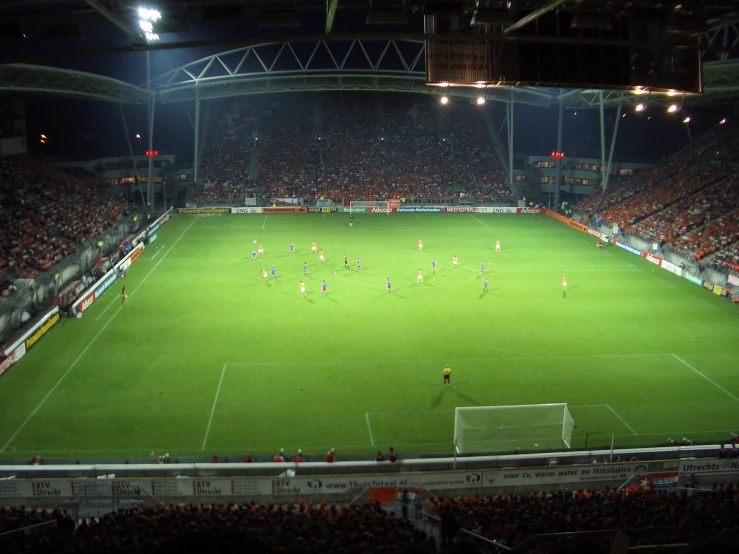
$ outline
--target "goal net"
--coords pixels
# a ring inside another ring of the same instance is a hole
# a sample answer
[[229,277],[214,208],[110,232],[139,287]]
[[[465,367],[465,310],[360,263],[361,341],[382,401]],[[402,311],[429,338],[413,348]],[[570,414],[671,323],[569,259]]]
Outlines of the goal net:
[[455,411],[455,426],[454,435],[455,447],[458,453],[476,453],[570,448],[574,421],[569,412],[567,404],[551,404],[474,407],[458,407]]
[[[367,212],[367,208],[380,208],[384,211],[389,208],[389,201],[350,201],[350,213],[362,213]],[[387,213],[390,213],[390,210],[387,210]]]

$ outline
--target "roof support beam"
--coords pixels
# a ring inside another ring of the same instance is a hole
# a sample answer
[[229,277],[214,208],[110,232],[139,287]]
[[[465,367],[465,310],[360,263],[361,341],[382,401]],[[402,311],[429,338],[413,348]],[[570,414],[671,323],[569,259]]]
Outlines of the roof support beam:
[[562,4],[566,2],[566,0],[551,0],[551,1],[536,10],[535,10],[518,21],[503,29],[503,34],[508,34],[515,31],[553,10]]
[[129,36],[136,42],[140,44],[145,44],[145,40],[142,34],[138,32],[125,22],[118,17],[107,8],[100,3],[99,0],[84,0],[88,5],[97,11],[121,30]]
[[327,35],[331,33],[334,20],[338,6],[338,0],[326,0],[327,7],[326,8],[326,27],[325,32]]

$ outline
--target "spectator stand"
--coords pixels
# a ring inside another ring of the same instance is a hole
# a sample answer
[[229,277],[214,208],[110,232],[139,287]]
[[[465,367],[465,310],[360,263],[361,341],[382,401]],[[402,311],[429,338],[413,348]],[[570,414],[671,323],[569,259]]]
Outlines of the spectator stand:
[[[90,278],[95,261],[105,253],[115,254],[119,242],[133,230],[137,213],[133,205],[118,197],[110,196],[94,187],[74,180],[62,181],[62,174],[37,161],[31,162],[25,157],[19,161],[8,158],[0,159],[0,220],[3,224],[0,233],[0,281],[12,284],[12,292],[0,295],[0,336],[7,337],[27,321],[33,318],[45,303],[50,302],[71,280]],[[39,174],[29,171],[28,165],[40,170]],[[60,190],[64,190],[62,199],[58,196]]]

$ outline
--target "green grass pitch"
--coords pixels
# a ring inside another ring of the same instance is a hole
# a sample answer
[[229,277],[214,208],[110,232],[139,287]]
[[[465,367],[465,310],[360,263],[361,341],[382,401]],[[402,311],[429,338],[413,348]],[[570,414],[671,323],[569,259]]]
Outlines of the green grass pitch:
[[[724,440],[739,429],[739,312],[727,302],[618,248],[596,249],[594,239],[542,215],[361,214],[352,229],[345,214],[176,216],[159,232],[158,249],[150,246],[125,277],[129,298],[122,306],[118,282],[79,319],[64,320],[0,380],[0,457],[143,457],[168,451],[173,457],[275,452],[281,447],[320,455],[333,446],[340,454],[369,454],[393,446],[400,452],[453,452],[454,407],[567,402],[577,424],[572,445],[607,445],[615,431],[618,446],[660,443],[667,439]],[[298,290],[306,260],[310,268],[305,299]],[[442,387],[441,369],[448,363],[452,369],[452,387]],[[256,242],[265,245],[266,257],[255,262],[249,259]],[[259,271],[275,264],[278,276],[264,284]],[[480,265],[485,262],[490,292],[483,294]],[[309,247],[314,240],[327,256],[323,265]],[[562,298],[562,275],[568,276],[567,298]],[[328,297],[319,294],[322,279],[328,282]],[[386,278],[393,280],[392,293],[385,293]],[[424,283],[416,283],[417,270],[423,270]],[[496,239],[502,243],[502,253],[493,251]],[[437,274],[431,274],[432,258],[438,262]],[[296,244],[296,256],[289,255],[289,243]],[[355,270],[357,256],[362,260],[361,273]],[[450,267],[455,254],[460,267]]]

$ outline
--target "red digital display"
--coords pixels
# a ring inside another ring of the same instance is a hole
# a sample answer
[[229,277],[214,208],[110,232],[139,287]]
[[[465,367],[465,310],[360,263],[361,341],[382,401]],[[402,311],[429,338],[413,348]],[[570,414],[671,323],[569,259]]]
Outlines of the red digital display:
[[562,152],[552,152],[550,155],[550,157],[555,158],[564,158],[564,153]]
[[154,151],[146,151],[145,155],[148,157],[155,157],[159,155],[158,151],[156,150],[152,150]]

